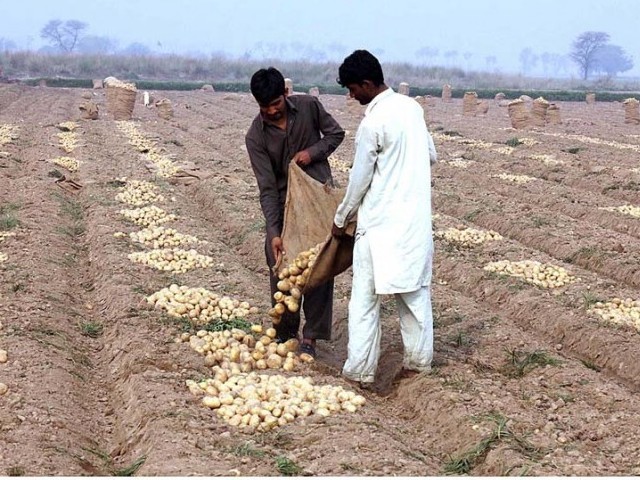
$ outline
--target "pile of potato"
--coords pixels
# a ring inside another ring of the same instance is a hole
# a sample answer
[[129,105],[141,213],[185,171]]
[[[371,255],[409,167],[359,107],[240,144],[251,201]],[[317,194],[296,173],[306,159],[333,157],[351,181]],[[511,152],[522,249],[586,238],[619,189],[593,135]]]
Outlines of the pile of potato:
[[78,170],[80,165],[80,161],[72,157],[62,156],[63,157],[58,157],[50,160],[50,162],[62,167],[70,171],[70,172],[74,172]]
[[132,262],[146,265],[159,270],[178,273],[184,273],[195,268],[206,268],[213,265],[213,258],[209,256],[199,254],[196,250],[168,249],[155,249],[147,252],[134,252],[129,254],[128,257]]
[[128,180],[125,186],[121,187],[119,192],[116,196],[116,200],[129,205],[137,207],[141,207],[151,203],[164,201],[164,197],[160,194],[157,193],[158,187],[151,182],[135,180]]
[[543,288],[559,288],[576,281],[576,277],[571,275],[562,267],[530,260],[515,262],[504,260],[495,262],[491,262],[484,267],[485,270],[499,274],[511,276],[523,279],[527,282]]
[[177,219],[176,215],[172,214],[168,214],[165,210],[155,206],[146,206],[135,209],[124,209],[119,211],[126,219],[140,226],[147,227],[152,227]]
[[317,256],[323,244],[321,243],[314,247],[300,252],[292,262],[280,271],[278,276],[279,280],[277,287],[279,291],[274,294],[275,306],[269,310],[268,314],[272,319],[274,325],[279,324],[282,316],[287,310],[291,312],[298,312],[303,290]]
[[465,160],[458,158],[454,158],[456,159],[442,162],[444,163],[451,166],[458,168],[466,169],[470,166],[476,163],[476,162],[469,160]]
[[73,121],[67,121],[65,122],[61,122],[61,123],[57,125],[60,130],[71,132],[78,128],[79,124]]
[[127,83],[112,77],[109,77],[105,82],[105,86],[112,87],[121,88],[132,91],[137,91],[137,86],[133,83]]
[[149,152],[154,146],[154,142],[147,138],[138,131],[134,122],[130,121],[117,121],[116,124],[117,128],[128,137],[130,145],[134,146],[139,152]]
[[130,232],[129,236],[131,240],[151,247],[155,249],[171,248],[199,242],[197,237],[186,234],[179,233],[176,229],[159,226],[149,227],[137,232]]
[[493,151],[500,154],[507,155],[511,155],[515,150],[515,148],[508,146],[501,146],[499,147],[493,148]]
[[157,168],[156,174],[161,177],[166,178],[172,177],[179,171],[179,167],[167,156],[161,153],[154,149],[152,149],[145,155]]
[[531,159],[542,161],[545,165],[549,165],[551,166],[555,165],[564,164],[565,163],[561,160],[556,159],[553,155],[543,154],[535,154],[530,157]]
[[5,254],[1,252],[0,253],[0,263],[1,263],[5,262],[8,258],[9,257]]
[[183,285],[172,284],[171,286],[162,289],[152,294],[146,298],[147,302],[155,308],[165,310],[170,317],[189,319],[191,323],[198,326],[221,320],[226,321],[238,318],[246,318],[249,314],[258,314],[258,307],[252,307],[247,301],[240,301],[227,296],[221,296],[204,288],[193,288]]
[[7,238],[12,236],[16,236],[14,232],[4,232],[0,231],[0,243],[1,243]]
[[339,158],[334,155],[330,155],[328,159],[331,169],[336,171],[345,172],[350,172],[351,168],[350,164]]
[[7,124],[0,124],[0,145],[4,145],[9,143],[18,138],[18,127],[13,125]]
[[640,301],[629,298],[623,300],[619,298],[614,298],[610,301],[606,302],[597,302],[588,312],[597,314],[606,321],[617,324],[631,325],[640,331]]
[[[195,335],[185,332],[177,341],[188,342],[192,349],[205,356],[205,365],[213,368],[214,373],[233,375],[240,373],[247,373],[254,370],[279,369],[286,371],[292,371],[304,360],[296,355],[299,344],[298,339],[291,339],[283,343],[276,343],[275,339],[276,335],[275,329],[270,328],[263,332],[262,325],[252,325],[252,332],[248,333],[238,328],[227,330],[210,332],[206,330],[200,330]],[[255,338],[254,333],[260,337]]]
[[239,427],[243,432],[251,433],[256,431],[262,432],[291,423],[297,418],[312,415],[328,416],[334,413],[345,412],[354,413],[366,403],[366,399],[362,396],[338,386],[327,385],[321,386],[314,385],[310,377],[257,374],[256,372],[235,374],[225,379],[225,375],[199,382],[187,381],[188,388],[195,395],[203,396],[202,404],[217,411],[217,415],[231,426]]
[[165,155],[156,147],[154,142],[147,138],[138,131],[134,123],[130,121],[120,121],[116,123],[118,128],[129,138],[129,143],[135,147],[139,151],[145,153],[146,158],[157,167],[157,175],[161,177],[168,178],[176,174],[180,170],[171,159]]
[[494,231],[484,231],[471,228],[460,229],[454,228],[449,228],[445,230],[435,232],[435,236],[438,238],[442,238],[448,242],[457,244],[459,246],[466,248],[471,248],[489,241],[501,240],[503,237],[498,233]]
[[59,139],[61,149],[65,151],[66,153],[70,153],[74,151],[77,146],[77,136],[75,132],[60,132],[56,134]]
[[599,209],[608,211],[613,212],[618,212],[627,215],[635,217],[640,217],[640,208],[632,205],[622,205],[624,206],[612,207],[599,207]]
[[516,175],[504,173],[495,175],[491,175],[492,178],[497,178],[518,184],[524,184],[536,179],[532,177],[524,175]]

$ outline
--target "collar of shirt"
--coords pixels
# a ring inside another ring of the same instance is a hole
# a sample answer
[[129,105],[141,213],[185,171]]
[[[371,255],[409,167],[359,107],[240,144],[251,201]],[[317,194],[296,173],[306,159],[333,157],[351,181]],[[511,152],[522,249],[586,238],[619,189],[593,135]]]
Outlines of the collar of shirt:
[[[287,114],[288,116],[290,111],[291,112],[295,114],[298,110],[294,103],[292,102],[285,95],[285,101],[287,110]],[[259,116],[261,128],[263,131],[269,123],[269,122],[264,121],[262,114],[259,114]],[[287,124],[289,123],[289,119],[287,119]]]
[[372,100],[368,106],[365,111],[365,115],[368,115],[373,108],[381,101],[395,93],[391,87],[388,87],[386,90],[381,93],[380,93]]

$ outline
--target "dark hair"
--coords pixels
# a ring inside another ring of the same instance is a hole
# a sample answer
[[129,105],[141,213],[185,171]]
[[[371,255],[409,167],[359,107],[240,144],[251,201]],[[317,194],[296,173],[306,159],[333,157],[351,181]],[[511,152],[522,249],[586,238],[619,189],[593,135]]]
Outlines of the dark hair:
[[357,84],[361,85],[365,80],[370,80],[375,86],[379,86],[384,83],[384,78],[382,68],[377,58],[366,50],[357,50],[345,58],[342,64],[339,68],[337,82],[344,87],[350,84]]
[[280,71],[273,67],[268,67],[270,68],[257,70],[251,78],[250,86],[251,92],[259,104],[264,105],[268,104],[278,97],[285,94],[285,83],[284,78]]

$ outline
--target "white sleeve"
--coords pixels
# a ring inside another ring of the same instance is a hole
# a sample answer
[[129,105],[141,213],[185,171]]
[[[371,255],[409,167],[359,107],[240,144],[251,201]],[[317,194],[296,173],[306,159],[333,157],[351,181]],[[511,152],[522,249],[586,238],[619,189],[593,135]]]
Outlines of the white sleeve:
[[376,163],[380,152],[379,137],[375,129],[370,126],[365,124],[361,124],[356,137],[356,150],[355,157],[345,195],[335,214],[334,221],[335,225],[339,227],[344,227],[355,214],[368,190],[372,180]]

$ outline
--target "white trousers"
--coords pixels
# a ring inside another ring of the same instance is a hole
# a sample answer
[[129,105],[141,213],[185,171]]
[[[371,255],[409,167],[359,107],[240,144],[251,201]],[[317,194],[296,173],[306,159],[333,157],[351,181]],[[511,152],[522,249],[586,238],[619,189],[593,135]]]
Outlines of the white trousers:
[[[359,237],[355,243],[353,257],[353,277],[351,297],[349,305],[348,332],[348,357],[343,368],[343,375],[352,380],[365,383],[373,383],[380,355],[380,342],[381,338],[380,311],[381,296],[375,293],[372,257],[367,237],[364,235]],[[400,320],[401,333],[404,347],[403,368],[418,371],[430,371],[433,354],[433,322],[430,287],[426,286],[412,292],[394,294]]]

